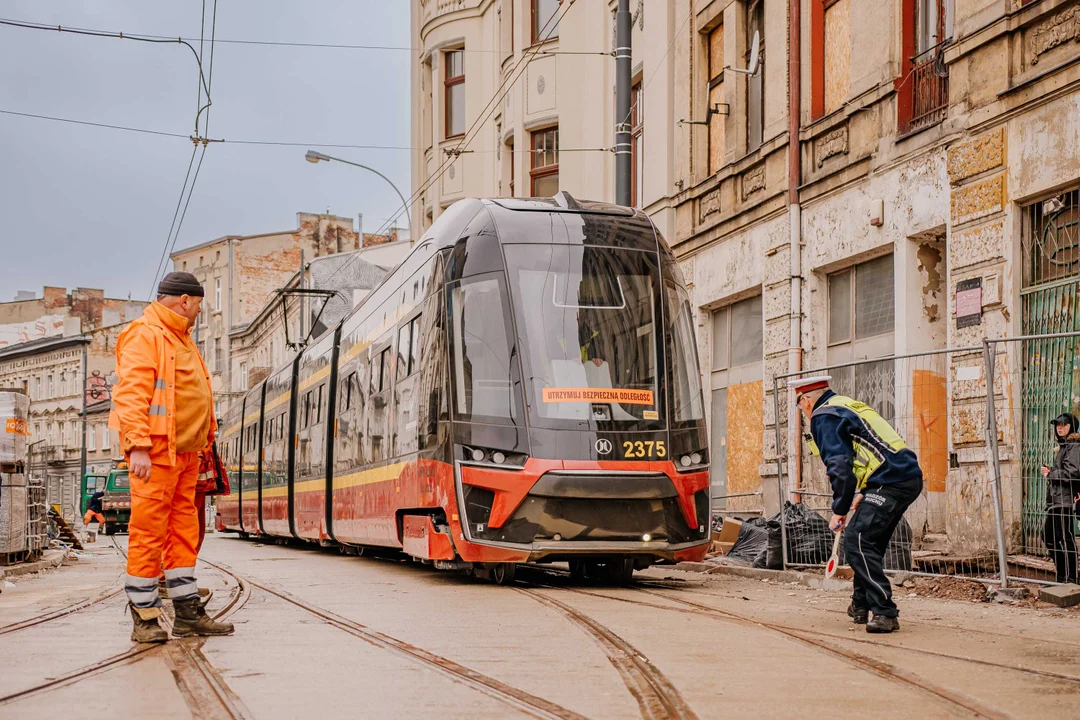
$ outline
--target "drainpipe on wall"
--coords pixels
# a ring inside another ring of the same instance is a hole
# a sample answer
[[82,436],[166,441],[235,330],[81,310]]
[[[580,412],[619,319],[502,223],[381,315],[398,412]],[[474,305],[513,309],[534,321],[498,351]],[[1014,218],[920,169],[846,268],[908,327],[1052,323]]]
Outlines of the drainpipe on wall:
[[[801,114],[801,0],[789,0],[789,112],[788,177],[790,281],[791,297],[790,331],[788,357],[788,372],[799,372],[802,364],[801,331],[802,266],[801,259],[801,210],[798,187],[801,181],[801,146],[799,135]],[[793,487],[801,488],[801,417],[794,400],[794,393],[788,390],[788,477],[794,479]],[[780,503],[782,512],[785,498],[781,496]],[[801,501],[801,496],[795,496],[795,502]]]
[[229,270],[227,300],[227,318],[225,324],[227,356],[226,379],[226,398],[228,398],[227,406],[231,406],[233,395],[231,380],[232,374],[232,357],[231,338],[229,334],[232,325],[233,295],[233,282],[234,240],[230,238],[228,241],[228,264]]

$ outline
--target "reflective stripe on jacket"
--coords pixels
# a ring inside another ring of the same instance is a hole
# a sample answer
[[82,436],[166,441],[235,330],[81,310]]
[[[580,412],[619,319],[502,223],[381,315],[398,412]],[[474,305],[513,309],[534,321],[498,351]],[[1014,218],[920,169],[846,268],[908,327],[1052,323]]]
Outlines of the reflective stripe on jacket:
[[811,417],[812,439],[809,444],[812,454],[822,458],[833,489],[833,509],[836,514],[846,514],[856,491],[863,491],[870,482],[882,485],[921,475],[917,458],[894,428],[873,409],[864,403],[828,391],[817,403]]
[[[120,380],[114,389],[108,427],[118,431],[125,455],[135,448],[151,450],[152,461],[173,466],[176,461],[176,428],[173,410],[175,406],[175,368],[176,348],[178,344],[195,344],[185,332],[182,338],[169,323],[169,318],[164,314],[173,312],[155,302],[146,308],[142,317],[133,321],[119,335],[116,346],[116,372]],[[211,400],[211,421],[208,443],[213,440],[217,429]],[[209,386],[209,374],[200,356],[204,375]],[[152,440],[153,435],[161,439],[156,443]]]

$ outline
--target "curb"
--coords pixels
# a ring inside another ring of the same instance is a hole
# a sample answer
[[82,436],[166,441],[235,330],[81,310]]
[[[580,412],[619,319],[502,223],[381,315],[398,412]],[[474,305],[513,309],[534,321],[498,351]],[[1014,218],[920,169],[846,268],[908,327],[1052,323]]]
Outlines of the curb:
[[851,586],[850,582],[834,578],[830,579],[816,574],[790,570],[775,570],[746,567],[728,566],[702,562],[682,562],[675,566],[675,570],[711,575],[730,575],[758,580],[767,580],[782,583],[796,583],[807,587],[824,590],[850,590]]
[[0,572],[0,577],[15,577],[40,572],[44,570],[56,568],[60,566],[67,554],[65,550],[47,550],[44,554],[43,559],[32,563],[25,563],[3,568]]

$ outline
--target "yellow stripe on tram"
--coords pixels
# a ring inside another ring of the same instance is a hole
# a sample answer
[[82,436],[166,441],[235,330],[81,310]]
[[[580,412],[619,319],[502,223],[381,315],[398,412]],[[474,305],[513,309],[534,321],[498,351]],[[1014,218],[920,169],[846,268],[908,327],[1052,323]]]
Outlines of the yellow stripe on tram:
[[298,387],[298,391],[302,391],[314,384],[329,376],[332,367],[328,365],[321,369],[299,383]]
[[[334,489],[336,490],[394,480],[398,478],[407,463],[397,463],[349,474],[334,479]],[[326,481],[324,477],[295,483],[293,490],[297,493],[320,491],[326,491]],[[270,497],[287,495],[287,487],[263,488],[263,497]]]

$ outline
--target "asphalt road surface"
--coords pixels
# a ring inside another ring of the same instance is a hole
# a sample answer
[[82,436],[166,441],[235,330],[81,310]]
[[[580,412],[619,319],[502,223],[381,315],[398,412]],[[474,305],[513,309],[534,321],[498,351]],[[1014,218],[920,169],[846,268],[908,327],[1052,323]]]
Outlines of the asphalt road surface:
[[278,546],[211,534],[204,546],[198,581],[216,592],[208,610],[237,624],[234,637],[172,641],[165,646],[136,646],[129,643],[130,621],[119,586],[126,537],[99,540],[80,561],[51,572],[19,578],[0,595],[0,717],[265,718],[514,718],[679,719],[809,717],[941,718],[1080,717],[1080,614],[902,597],[900,634],[871,636],[848,621],[844,594],[727,576],[703,576],[661,568],[638,574],[628,588],[572,584],[564,568],[521,572],[509,588],[408,562],[340,555],[334,551]]

